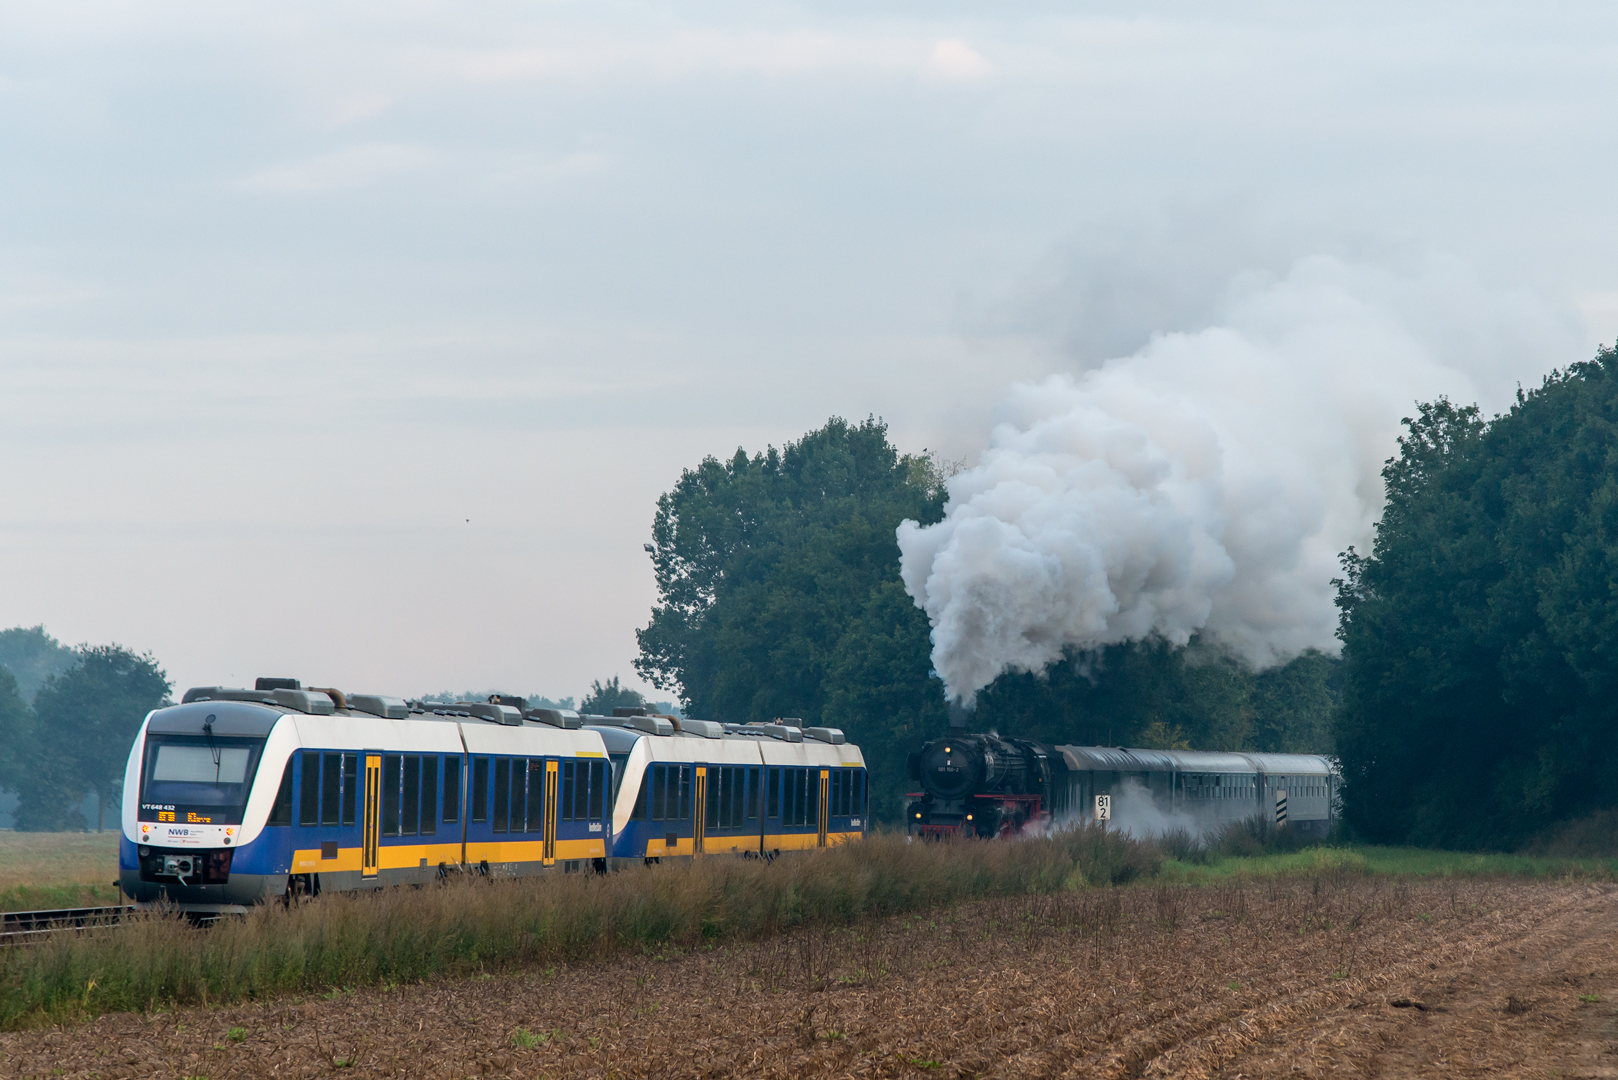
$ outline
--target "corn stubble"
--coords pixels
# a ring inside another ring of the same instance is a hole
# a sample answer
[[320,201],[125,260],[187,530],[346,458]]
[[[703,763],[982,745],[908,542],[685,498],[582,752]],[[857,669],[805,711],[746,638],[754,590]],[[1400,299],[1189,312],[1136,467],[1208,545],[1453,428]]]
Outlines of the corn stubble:
[[150,911],[106,932],[59,936],[27,949],[0,949],[0,1029],[104,1012],[211,1003],[419,980],[527,965],[574,964],[631,952],[689,948],[711,942],[754,938],[805,925],[827,926],[982,897],[1049,893],[1147,878],[1162,864],[1157,850],[1106,832],[1080,830],[1052,839],[1010,844],[908,842],[901,836],[875,836],[856,844],[764,862],[723,857],[607,875],[571,874],[524,880],[453,879],[441,885],[362,895],[329,895],[291,907],[267,906],[200,931],[170,913]]
[[[68,1028],[0,1036],[0,1058],[24,1075],[35,1066],[110,1077],[179,1061],[196,1074],[385,1075],[918,1077],[1410,1075],[1441,1065],[1445,1075],[1536,1075],[1535,1058],[1574,1044],[1581,1017],[1613,1022],[1599,983],[1618,976],[1609,928],[1618,900],[1612,884],[1512,880],[1392,881],[1346,871],[1203,888],[1152,885],[1002,896],[848,922],[815,921],[755,941],[703,942],[692,950],[631,949],[609,960],[501,971],[306,1000],[285,997],[215,1009],[103,1017],[90,1033]],[[1525,954],[1541,965],[1524,975]]]

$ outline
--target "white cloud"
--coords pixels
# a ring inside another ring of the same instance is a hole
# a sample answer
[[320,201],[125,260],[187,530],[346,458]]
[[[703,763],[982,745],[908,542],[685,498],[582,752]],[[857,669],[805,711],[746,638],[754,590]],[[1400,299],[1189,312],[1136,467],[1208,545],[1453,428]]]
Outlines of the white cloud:
[[931,51],[926,65],[929,73],[942,78],[961,81],[973,81],[987,76],[992,70],[990,64],[966,42],[958,39],[946,39],[936,43]]
[[330,153],[267,167],[243,179],[243,186],[251,189],[281,193],[311,193],[368,187],[391,176],[420,171],[434,165],[437,156],[427,148],[403,144],[371,144],[347,147]]

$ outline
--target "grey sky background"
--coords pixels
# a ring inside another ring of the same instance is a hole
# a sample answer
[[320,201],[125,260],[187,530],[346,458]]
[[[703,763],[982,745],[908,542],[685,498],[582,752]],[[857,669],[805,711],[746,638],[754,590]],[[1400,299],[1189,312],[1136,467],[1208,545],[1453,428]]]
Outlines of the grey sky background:
[[900,446],[969,459],[982,447],[1007,384],[1133,352],[1155,332],[1201,329],[1238,275],[1273,274],[1317,253],[1395,270],[1436,256],[1459,261],[1500,297],[1528,297],[1562,327],[1522,351],[1523,384],[1612,340],[1618,327],[1614,200],[1618,11],[1591,4],[822,4],[18,4],[0,8],[0,544],[5,552],[0,625],[41,623],[68,643],[117,641],[156,653],[180,687],[272,674],[395,694],[491,686],[563,696],[629,667],[654,594],[645,543],[656,497],[700,457],[791,440],[833,415],[886,417]]

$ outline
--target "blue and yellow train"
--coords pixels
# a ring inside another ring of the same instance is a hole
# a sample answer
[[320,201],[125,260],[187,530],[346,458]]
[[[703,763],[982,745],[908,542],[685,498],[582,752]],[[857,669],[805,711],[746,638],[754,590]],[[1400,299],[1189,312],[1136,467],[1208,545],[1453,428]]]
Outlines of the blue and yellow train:
[[826,846],[863,835],[866,803],[863,759],[839,732],[784,724],[724,725],[651,716],[583,717],[559,710],[526,710],[520,698],[441,704],[302,687],[295,679],[260,679],[253,690],[209,687],[190,689],[180,704],[151,712],[138,733],[125,771],[119,884],[137,903],[164,901],[198,911],[233,910],[274,897],[428,882],[455,873],[516,876],[715,853],[759,854]]

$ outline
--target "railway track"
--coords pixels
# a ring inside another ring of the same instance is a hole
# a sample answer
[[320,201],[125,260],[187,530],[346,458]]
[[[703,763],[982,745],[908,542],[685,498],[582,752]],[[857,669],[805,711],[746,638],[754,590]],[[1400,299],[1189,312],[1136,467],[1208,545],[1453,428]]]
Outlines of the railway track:
[[36,942],[52,934],[114,925],[133,909],[131,905],[54,909],[0,913],[0,946]]

